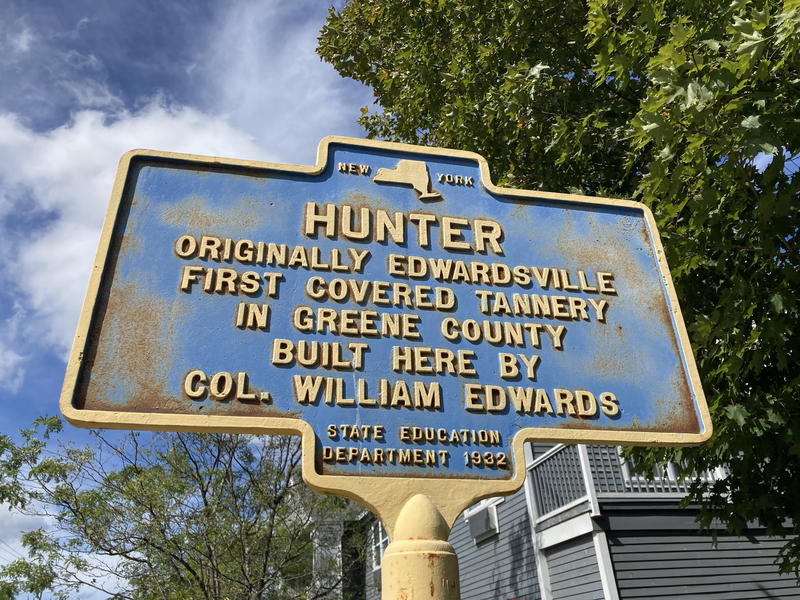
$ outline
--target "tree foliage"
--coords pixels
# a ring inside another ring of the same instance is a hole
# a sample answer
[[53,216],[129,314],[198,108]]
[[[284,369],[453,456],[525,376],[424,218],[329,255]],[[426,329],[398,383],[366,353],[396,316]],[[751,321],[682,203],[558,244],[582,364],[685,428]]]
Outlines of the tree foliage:
[[[511,186],[630,198],[649,204],[656,215],[715,424],[714,436],[708,444],[692,449],[645,449],[634,451],[642,469],[670,459],[681,465],[687,477],[725,464],[730,476],[713,484],[697,479],[688,500],[702,504],[701,523],[708,527],[718,517],[734,532],[757,520],[773,534],[800,534],[800,420],[798,350],[800,343],[800,252],[798,248],[798,170],[800,158],[800,1],[694,0],[601,0],[554,2],[514,0],[351,0],[341,11],[332,9],[319,39],[318,53],[342,74],[372,87],[379,109],[373,113],[364,107],[360,121],[371,137],[473,150],[487,157],[496,181]],[[800,537],[784,546],[782,568],[800,569]]]
[[344,501],[311,494],[300,478],[300,448],[295,438],[200,434],[126,434],[115,441],[94,432],[95,448],[53,443],[51,436],[60,429],[60,421],[51,418],[24,432],[18,444],[6,436],[0,437],[0,471],[4,484],[0,498],[25,513],[45,517],[43,527],[22,537],[29,555],[0,569],[0,598],[12,598],[23,592],[65,599],[85,585],[105,592],[115,600],[134,598],[141,600],[261,600],[325,598],[339,583],[338,575],[330,571],[314,578],[312,564],[315,530],[328,513],[340,514]]

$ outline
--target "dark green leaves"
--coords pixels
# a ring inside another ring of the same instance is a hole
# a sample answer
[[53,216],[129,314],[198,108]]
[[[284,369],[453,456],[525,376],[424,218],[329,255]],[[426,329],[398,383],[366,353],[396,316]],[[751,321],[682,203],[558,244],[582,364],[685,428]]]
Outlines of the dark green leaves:
[[[800,250],[798,246],[800,211],[800,1],[591,0],[587,2],[478,1],[394,2],[388,0],[352,0],[340,11],[332,11],[320,37],[319,54],[341,73],[373,87],[377,106],[360,119],[370,136],[473,150],[486,156],[497,182],[520,187],[631,198],[647,203],[656,215],[717,431],[708,445],[681,451],[689,472],[702,472],[728,464],[730,477],[712,486],[698,479],[690,499],[704,505],[703,522],[720,519],[732,529],[759,520],[772,532],[800,534],[800,374]],[[674,458],[674,449],[637,450],[638,465]],[[800,568],[800,544],[786,545],[783,568]]]

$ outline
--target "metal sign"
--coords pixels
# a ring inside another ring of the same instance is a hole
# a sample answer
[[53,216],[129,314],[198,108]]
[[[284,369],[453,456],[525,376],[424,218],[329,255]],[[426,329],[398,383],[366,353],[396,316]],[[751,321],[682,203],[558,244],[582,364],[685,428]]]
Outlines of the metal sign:
[[129,152],[122,160],[62,394],[61,409],[71,424],[94,427],[302,434],[305,478],[316,488],[351,495],[375,507],[383,496],[407,496],[407,479],[415,479],[414,489],[441,498],[461,493],[460,503],[516,489],[524,477],[523,440],[662,445],[697,445],[712,433],[708,412],[652,215],[644,205],[626,201],[500,188],[491,183],[486,161],[474,153],[333,137],[322,140],[315,167],[291,166],[145,151]]

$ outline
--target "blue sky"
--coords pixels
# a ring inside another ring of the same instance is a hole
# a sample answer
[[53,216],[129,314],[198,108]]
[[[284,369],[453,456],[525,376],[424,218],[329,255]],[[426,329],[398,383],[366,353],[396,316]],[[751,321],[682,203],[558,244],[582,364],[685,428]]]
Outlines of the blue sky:
[[21,2],[0,3],[0,176],[0,248],[5,258],[0,267],[0,381],[7,409],[0,413],[0,427],[7,432],[55,410],[65,355],[73,334],[117,162],[123,151],[138,147],[294,163],[313,163],[318,140],[326,134],[361,135],[355,122],[359,107],[370,102],[370,91],[340,77],[314,54],[315,39],[326,13],[323,3],[313,1],[281,3],[268,0],[241,2],[103,2],[76,0],[67,3]]
[[[316,37],[327,12],[327,4],[313,0],[281,2],[274,0],[135,2],[85,0],[49,1],[4,0],[0,6],[0,250],[4,258],[0,270],[0,431],[8,434],[29,425],[35,417],[56,413],[66,356],[73,336],[119,156],[132,147],[292,163],[313,163],[319,139],[328,134],[362,136],[356,121],[361,106],[371,103],[371,91],[341,77],[314,54]],[[9,558],[17,530],[32,523],[0,509],[0,563]]]

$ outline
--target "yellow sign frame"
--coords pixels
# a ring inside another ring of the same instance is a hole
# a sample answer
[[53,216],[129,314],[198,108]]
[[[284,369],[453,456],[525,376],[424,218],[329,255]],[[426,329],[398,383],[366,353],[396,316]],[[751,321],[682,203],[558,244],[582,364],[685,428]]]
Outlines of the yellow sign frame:
[[334,136],[322,138],[318,147],[316,163],[312,166],[292,165],[136,149],[125,154],[120,161],[85,300],[68,363],[60,400],[61,411],[69,422],[80,427],[100,428],[300,435],[302,439],[302,470],[305,481],[316,491],[341,495],[357,500],[378,515],[392,538],[401,509],[416,495],[426,496],[437,509],[449,529],[462,511],[482,498],[513,493],[523,484],[526,471],[523,444],[527,441],[667,446],[697,445],[708,440],[712,433],[712,423],[660,240],[654,235],[654,246],[681,346],[686,349],[686,367],[697,400],[702,426],[701,433],[671,433],[545,428],[522,430],[513,438],[514,472],[510,479],[499,480],[321,475],[315,471],[315,438],[311,426],[298,418],[157,414],[75,409],[73,402],[96,301],[100,290],[101,277],[111,244],[114,226],[131,162],[135,157],[152,157],[222,166],[235,166],[266,169],[297,174],[320,175],[327,166],[329,145],[335,144],[472,160],[478,163],[482,184],[489,192],[519,199],[549,199],[583,204],[626,207],[642,211],[651,230],[656,231],[654,216],[645,205],[632,201],[498,187],[492,183],[487,160],[473,152]]

